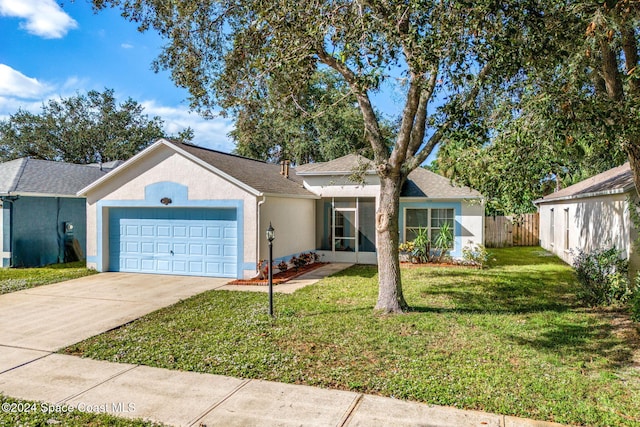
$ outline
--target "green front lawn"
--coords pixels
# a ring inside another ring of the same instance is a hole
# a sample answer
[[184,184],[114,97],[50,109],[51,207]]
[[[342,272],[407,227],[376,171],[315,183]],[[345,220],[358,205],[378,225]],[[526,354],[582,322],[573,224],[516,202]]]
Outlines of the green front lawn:
[[375,266],[356,266],[291,295],[275,295],[276,320],[267,316],[267,295],[245,292],[210,291],[152,314],[123,327],[68,348],[66,352],[104,360],[350,390],[430,403],[572,424],[597,425],[638,425],[640,421],[640,374],[633,358],[638,349],[636,327],[624,327],[620,313],[596,311],[580,306],[575,298],[576,282],[571,268],[538,248],[492,250],[497,259],[493,268],[481,271],[462,268],[408,268],[403,270],[404,292],[413,311],[404,315],[380,316],[373,313],[377,292],[377,274]]
[[85,261],[62,264],[55,264],[43,267],[35,268],[0,268],[0,294],[4,294],[43,285],[64,281],[93,274],[96,274],[95,270],[86,269]]

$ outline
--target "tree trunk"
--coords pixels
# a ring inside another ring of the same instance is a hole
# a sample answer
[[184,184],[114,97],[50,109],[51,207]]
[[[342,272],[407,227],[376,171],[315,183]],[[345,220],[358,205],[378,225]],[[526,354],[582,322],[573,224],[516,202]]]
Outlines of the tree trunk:
[[409,308],[403,296],[402,289],[398,248],[399,240],[398,226],[400,193],[403,181],[402,177],[393,175],[379,177],[381,182],[379,207],[376,216],[377,255],[379,276],[379,286],[378,299],[375,309],[384,313],[400,313]]
[[638,137],[634,137],[629,141],[625,145],[625,150],[627,154],[634,180],[636,190],[640,195],[640,141]]

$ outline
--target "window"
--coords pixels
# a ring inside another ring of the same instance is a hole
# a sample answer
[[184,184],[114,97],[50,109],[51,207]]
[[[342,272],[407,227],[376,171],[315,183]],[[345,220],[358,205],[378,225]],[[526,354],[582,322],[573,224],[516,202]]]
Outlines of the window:
[[568,251],[569,249],[569,210],[567,207],[564,211],[564,249]]
[[405,220],[404,241],[406,242],[414,240],[420,228],[427,229],[431,241],[433,242],[438,236],[440,227],[444,224],[448,224],[453,235],[454,231],[454,222],[455,214],[454,209],[450,208],[429,209],[421,208],[405,208]]
[[411,209],[406,209],[405,232],[405,241],[413,241],[417,235],[419,228],[427,228],[429,225],[429,209]]
[[[454,230],[454,209],[431,209],[431,223],[430,238],[433,243],[437,238],[440,233],[440,229],[443,225],[447,224],[453,236]],[[454,247],[452,241],[450,248]]]

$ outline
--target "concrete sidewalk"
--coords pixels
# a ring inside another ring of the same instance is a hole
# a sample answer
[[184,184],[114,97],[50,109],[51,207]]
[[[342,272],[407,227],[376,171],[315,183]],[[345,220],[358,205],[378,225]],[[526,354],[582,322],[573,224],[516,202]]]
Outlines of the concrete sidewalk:
[[47,408],[56,411],[75,409],[92,412],[107,412],[120,417],[145,419],[177,426],[418,426],[537,427],[558,425],[486,413],[435,406],[352,392],[237,378],[99,361],[64,355],[5,347],[0,349],[0,392],[13,397],[49,403]]
[[[301,288],[311,285],[326,277],[351,267],[354,264],[346,263],[330,263],[325,265],[286,282],[273,286],[273,291],[279,293],[290,294]],[[268,292],[268,286],[262,285],[232,285],[229,284],[216,288],[216,290],[246,291],[251,292]]]

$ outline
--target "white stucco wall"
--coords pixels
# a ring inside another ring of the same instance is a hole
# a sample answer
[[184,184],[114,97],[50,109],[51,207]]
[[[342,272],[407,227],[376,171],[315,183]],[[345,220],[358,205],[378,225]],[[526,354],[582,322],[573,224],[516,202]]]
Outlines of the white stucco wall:
[[[244,239],[243,258],[237,261],[244,265],[244,277],[249,277],[255,273],[254,267],[248,268],[249,265],[254,265],[256,261],[257,198],[238,186],[220,177],[167,147],[161,146],[135,163],[117,172],[107,181],[93,189],[87,196],[87,250],[88,266],[96,268],[98,253],[97,206],[98,201],[143,201],[145,197],[145,189],[148,185],[160,182],[170,182],[179,184],[188,188],[188,201],[200,200],[204,201],[215,200],[241,200],[243,204],[243,215],[244,235],[237,237]],[[109,251],[108,208],[103,207],[101,236],[102,240],[101,262],[105,269],[109,264],[108,255]],[[158,206],[162,206],[158,201]]]
[[[567,263],[571,264],[578,249],[589,252],[595,249],[613,245],[627,256],[632,253],[631,236],[632,228],[626,201],[627,194],[612,195],[539,204],[540,224],[540,236],[541,246],[557,255]],[[565,224],[565,211],[568,212],[568,246],[566,242],[567,223]],[[551,230],[551,219],[552,215],[554,227],[553,236]]]
[[484,221],[485,205],[479,200],[464,200],[461,205],[461,221],[462,247],[478,244],[484,245]]
[[271,196],[267,196],[260,209],[260,228],[259,232],[260,246],[260,258],[266,260],[268,256],[268,243],[266,239],[266,230],[271,222],[274,229],[276,238],[273,243],[273,255],[274,259],[298,254],[315,250],[316,199],[306,198],[287,198]]

